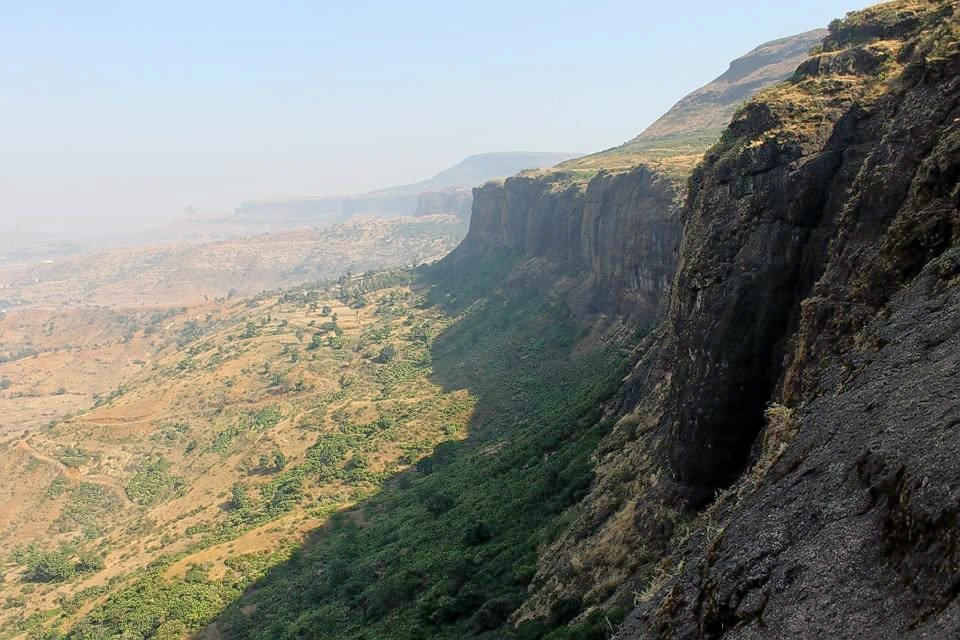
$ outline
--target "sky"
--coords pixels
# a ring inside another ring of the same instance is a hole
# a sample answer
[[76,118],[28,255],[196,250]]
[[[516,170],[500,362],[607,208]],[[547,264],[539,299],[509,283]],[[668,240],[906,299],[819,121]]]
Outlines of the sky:
[[50,0],[0,0],[0,232],[16,224],[35,231],[101,232],[139,230],[174,219],[188,206],[203,214],[227,213],[244,200],[271,196],[347,194],[424,179],[474,153],[510,150],[590,152],[614,146],[637,134],[685,94],[722,74],[730,61],[763,42],[826,25],[833,18],[871,3],[857,0],[753,1],[502,1],[466,2],[272,1],[58,2]]

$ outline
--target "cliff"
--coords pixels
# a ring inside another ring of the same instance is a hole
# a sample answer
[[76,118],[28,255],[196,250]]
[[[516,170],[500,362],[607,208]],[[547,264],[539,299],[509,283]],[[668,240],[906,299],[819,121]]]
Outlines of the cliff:
[[[956,637],[960,632],[958,535],[960,531],[960,474],[950,460],[960,448],[957,372],[960,354],[960,251],[960,17],[953,2],[898,2],[884,4],[834,23],[820,53],[803,64],[789,84],[763,94],[740,113],[693,178],[682,252],[659,367],[671,370],[661,404],[646,406],[642,420],[657,417],[646,444],[660,439],[662,458],[651,452],[672,494],[693,496],[683,510],[694,513],[714,491],[723,490],[684,544],[661,588],[654,588],[619,638],[902,637]],[[658,491],[654,483],[633,495]]]
[[541,177],[517,176],[475,189],[470,231],[466,239],[445,261],[468,268],[470,260],[502,248],[530,260],[541,259],[546,267],[565,277],[574,278],[576,283],[567,300],[583,314],[608,313],[632,317],[639,323],[651,322],[657,314],[675,268],[675,251],[680,235],[679,209],[681,188],[676,182],[641,165],[629,172],[620,174],[601,172],[585,183],[570,180],[567,173],[551,172]]
[[902,2],[886,3],[833,23],[821,49],[802,64],[788,83],[760,92],[742,109],[690,179],[676,273],[665,319],[654,337],[640,347],[638,363],[620,393],[620,408],[630,408],[597,450],[595,482],[587,498],[570,513],[573,524],[541,554],[540,569],[519,619],[546,615],[560,602],[574,600],[585,606],[637,605],[616,638],[954,637],[960,632],[958,535],[960,531],[960,476],[949,460],[959,449],[960,397],[956,378],[960,351],[960,212],[960,27],[955,2]]
[[442,213],[454,214],[459,218],[464,220],[469,219],[472,207],[472,193],[469,189],[453,187],[441,190],[428,191],[422,192],[417,196],[417,205],[414,215],[421,216]]
[[718,137],[721,129],[744,97],[788,77],[826,30],[817,30],[767,43],[731,63],[728,72],[681,100],[646,131],[621,147],[564,162],[547,170],[527,172],[475,188],[470,231],[462,244],[444,263],[468,270],[470,261],[501,248],[527,259],[541,260],[541,268],[554,269],[558,277],[576,278],[576,284],[566,283],[569,303],[584,317],[589,314],[611,314],[631,325],[650,326],[659,318],[674,275],[682,226],[681,213],[689,171]]
[[[960,315],[960,164],[960,28],[955,3],[900,1],[877,6],[834,22],[810,57],[803,55],[787,83],[757,91],[704,156],[698,155],[699,136],[689,136],[657,151],[638,147],[671,118],[620,148],[475,189],[470,234],[447,263],[469,269],[470,259],[502,249],[553,272],[570,306],[587,314],[617,314],[627,328],[657,327],[633,347],[636,364],[617,395],[604,405],[605,415],[620,419],[596,450],[594,481],[586,498],[566,513],[564,531],[542,549],[527,600],[511,620],[554,619],[560,607],[583,611],[637,606],[616,638],[951,637],[960,633],[959,589],[960,475],[948,459],[959,450],[960,396],[957,391]],[[733,64],[729,73],[757,74],[748,64]]]

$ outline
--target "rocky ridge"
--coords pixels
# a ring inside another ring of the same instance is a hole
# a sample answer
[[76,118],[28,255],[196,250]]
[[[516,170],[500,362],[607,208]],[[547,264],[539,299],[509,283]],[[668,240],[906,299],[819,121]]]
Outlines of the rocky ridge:
[[832,23],[820,46],[801,60],[787,83],[759,91],[742,107],[688,180],[668,162],[613,163],[598,172],[575,161],[548,172],[529,173],[476,189],[470,234],[446,262],[468,269],[472,259],[498,250],[510,252],[550,272],[571,306],[586,315],[613,314],[626,329],[654,328],[635,348],[636,366],[605,412],[621,418],[596,453],[596,477],[587,497],[568,513],[569,527],[540,553],[538,572],[514,622],[549,617],[572,601],[580,610],[635,608],[616,638],[860,637],[943,637],[960,634],[960,558],[955,541],[960,530],[960,478],[947,459],[960,448],[955,432],[960,416],[957,376],[960,266],[960,152],[960,26],[955,2],[900,0],[855,13]]

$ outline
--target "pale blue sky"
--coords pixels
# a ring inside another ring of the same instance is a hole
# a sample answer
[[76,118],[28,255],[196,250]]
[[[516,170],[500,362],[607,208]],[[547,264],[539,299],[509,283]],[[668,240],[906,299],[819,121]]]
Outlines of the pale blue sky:
[[227,212],[244,199],[274,195],[350,193],[425,178],[472,153],[503,150],[593,151],[615,145],[639,132],[680,97],[723,72],[729,61],[764,41],[826,25],[830,19],[871,3],[855,0],[673,2],[605,1],[370,2],[363,0],[336,2],[131,2],[0,0],[0,230],[18,221],[34,229],[137,228],[175,217],[189,204],[204,212]]

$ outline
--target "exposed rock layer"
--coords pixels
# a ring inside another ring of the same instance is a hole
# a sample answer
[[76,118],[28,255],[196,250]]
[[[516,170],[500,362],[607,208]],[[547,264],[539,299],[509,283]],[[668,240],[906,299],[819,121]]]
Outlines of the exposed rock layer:
[[[618,313],[634,326],[664,321],[637,349],[638,364],[613,404],[624,416],[597,452],[597,476],[589,496],[569,514],[567,529],[543,551],[529,599],[513,620],[547,616],[559,603],[638,604],[617,638],[948,637],[960,636],[960,474],[950,460],[960,449],[960,212],[960,29],[955,2],[902,0],[860,12],[832,25],[821,49],[801,64],[791,83],[759,93],[737,116],[691,179],[685,206],[675,202],[686,190],[672,179],[641,167],[617,175],[601,172],[585,184],[561,173],[513,178],[477,189],[470,233],[451,263],[502,248],[545,261],[578,280],[575,290],[589,312]],[[775,429],[764,409],[772,402],[783,406],[791,428]]]
[[418,216],[431,215],[440,213],[451,214],[465,220],[470,218],[472,205],[472,190],[461,188],[449,188],[449,189],[421,192],[417,197],[417,205],[414,215]]
[[674,273],[676,249],[680,235],[678,183],[642,167],[638,167],[629,173],[614,175],[601,172],[585,185],[567,180],[567,175],[557,173],[541,178],[519,176],[487,184],[475,190],[470,232],[462,244],[447,260],[451,263],[459,263],[498,249],[507,249],[527,258],[545,258],[565,275],[579,277],[578,294],[570,299],[585,312],[615,313],[649,322],[657,316]]
[[960,21],[954,2],[899,2],[882,5],[835,24],[822,52],[803,65],[790,86],[765,94],[743,111],[692,181],[689,212],[662,355],[671,359],[671,382],[651,440],[663,439],[667,468],[681,485],[720,490],[743,471],[763,423],[763,406],[773,400],[796,408],[800,432],[765,476],[747,472],[734,495],[721,500],[680,554],[680,571],[632,617],[619,638],[954,637],[960,634],[960,554],[960,473],[948,460],[960,450],[960,340],[960,212]]

